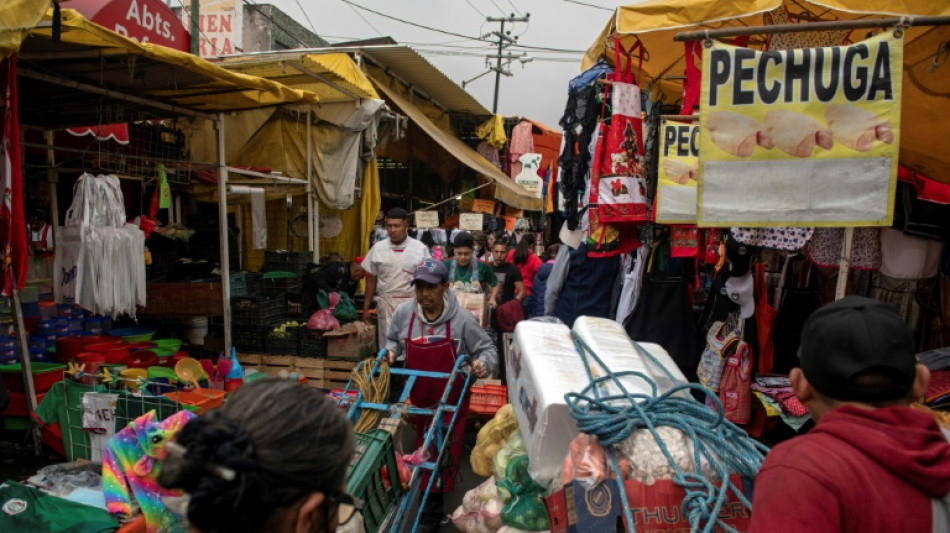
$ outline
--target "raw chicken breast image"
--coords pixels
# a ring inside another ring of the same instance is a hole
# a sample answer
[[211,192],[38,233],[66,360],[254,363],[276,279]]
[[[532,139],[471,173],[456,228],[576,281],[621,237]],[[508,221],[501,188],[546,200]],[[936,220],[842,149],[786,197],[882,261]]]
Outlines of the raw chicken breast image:
[[771,149],[773,145],[764,130],[763,126],[756,120],[741,114],[727,111],[714,111],[709,114],[704,124],[709,131],[713,143],[726,152],[739,157],[750,157],[757,145],[767,149]]
[[890,144],[894,139],[893,131],[886,120],[869,111],[850,104],[835,104],[829,106],[824,114],[835,140],[852,149],[861,152],[866,152],[871,149],[875,140]]
[[815,119],[797,112],[781,110],[767,112],[764,120],[765,132],[779,149],[793,156],[802,158],[811,156],[816,145],[828,150],[833,146],[833,138],[830,130]]
[[663,161],[663,169],[666,177],[672,181],[681,185],[685,185],[690,180],[696,181],[697,168],[681,161],[667,159]]

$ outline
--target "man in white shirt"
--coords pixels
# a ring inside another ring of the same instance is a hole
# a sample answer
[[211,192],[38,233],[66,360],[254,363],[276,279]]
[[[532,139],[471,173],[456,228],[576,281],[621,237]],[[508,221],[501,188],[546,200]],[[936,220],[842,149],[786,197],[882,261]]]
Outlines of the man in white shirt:
[[52,226],[48,225],[44,220],[42,214],[36,212],[31,218],[29,223],[30,231],[30,241],[34,254],[38,254],[44,252],[52,252],[53,248],[53,231]]
[[375,243],[363,260],[362,265],[366,273],[366,290],[363,311],[364,321],[369,321],[369,312],[374,295],[378,292],[377,311],[377,331],[380,347],[385,346],[389,321],[398,306],[402,303],[411,299],[414,294],[411,283],[418,264],[431,256],[428,249],[423,243],[408,236],[408,211],[399,207],[388,210],[384,219],[384,226],[390,238]]

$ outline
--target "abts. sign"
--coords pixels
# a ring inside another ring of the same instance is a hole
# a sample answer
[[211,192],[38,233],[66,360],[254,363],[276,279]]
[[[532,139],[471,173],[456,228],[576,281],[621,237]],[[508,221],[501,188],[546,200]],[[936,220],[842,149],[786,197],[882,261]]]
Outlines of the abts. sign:
[[173,11],[159,0],[115,0],[104,2],[100,0],[71,0],[68,5],[70,9],[75,9],[92,22],[137,41],[157,44],[182,51],[189,51],[190,41],[188,30],[178,19]]

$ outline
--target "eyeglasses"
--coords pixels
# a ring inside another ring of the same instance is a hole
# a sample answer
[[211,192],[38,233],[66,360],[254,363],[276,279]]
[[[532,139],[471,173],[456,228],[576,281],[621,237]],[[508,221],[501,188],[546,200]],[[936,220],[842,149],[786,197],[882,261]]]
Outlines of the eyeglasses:
[[353,496],[341,491],[336,491],[327,495],[327,501],[337,505],[337,511],[338,525],[342,526],[349,522],[357,513],[363,509],[364,505],[363,501]]

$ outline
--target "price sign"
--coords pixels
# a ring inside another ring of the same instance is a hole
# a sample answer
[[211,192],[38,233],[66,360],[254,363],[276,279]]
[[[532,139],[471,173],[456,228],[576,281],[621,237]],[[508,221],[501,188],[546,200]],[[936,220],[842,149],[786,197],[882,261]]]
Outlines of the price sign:
[[481,231],[483,228],[483,214],[467,213],[460,214],[459,229],[467,231]]
[[495,209],[495,200],[474,199],[471,209],[474,213],[478,213],[493,214]]
[[437,211],[415,211],[415,226],[420,229],[425,228],[439,227],[439,219]]

